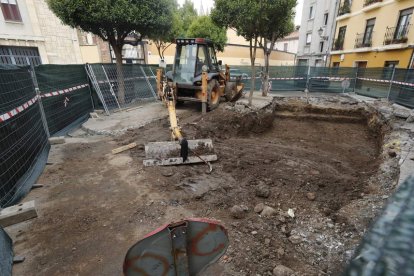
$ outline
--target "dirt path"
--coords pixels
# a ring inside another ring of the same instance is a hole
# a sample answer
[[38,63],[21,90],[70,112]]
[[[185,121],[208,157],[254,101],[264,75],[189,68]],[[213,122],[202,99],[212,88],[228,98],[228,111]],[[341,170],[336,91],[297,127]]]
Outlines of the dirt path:
[[[284,111],[261,113],[237,113],[222,107],[207,117],[192,113],[183,113],[182,122],[189,137],[212,138],[219,160],[213,164],[214,172],[208,175],[206,165],[143,168],[142,163],[145,153],[142,146],[116,156],[110,155],[110,150],[133,141],[141,145],[147,142],[168,140],[169,135],[166,121],[156,122],[116,138],[105,138],[93,143],[66,144],[54,149],[55,154],[62,156],[62,160],[47,168],[38,183],[48,184],[45,188],[32,191],[27,199],[36,199],[39,206],[39,218],[13,229],[16,254],[26,256],[26,262],[14,266],[14,275],[120,275],[124,256],[129,248],[145,234],[165,223],[188,217],[207,217],[221,220],[229,231],[231,246],[215,269],[225,275],[270,275],[274,267],[280,264],[289,267],[301,275],[338,274],[358,243],[363,232],[382,204],[383,191],[368,184],[377,172],[380,164],[378,134],[371,132],[358,112],[331,115],[325,114],[328,119],[310,120],[300,112]],[[271,218],[260,215],[253,210],[259,202],[275,209]],[[229,211],[234,205],[243,205],[248,208],[238,220]],[[286,213],[290,208],[294,211],[294,219]]]

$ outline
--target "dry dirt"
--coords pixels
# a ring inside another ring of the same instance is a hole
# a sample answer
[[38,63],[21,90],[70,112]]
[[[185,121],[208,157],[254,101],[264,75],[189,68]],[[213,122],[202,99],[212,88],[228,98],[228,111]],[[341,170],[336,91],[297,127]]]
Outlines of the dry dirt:
[[[266,111],[236,112],[234,108],[224,105],[207,116],[192,112],[184,113],[181,123],[189,138],[212,138],[219,160],[213,164],[214,171],[209,175],[205,164],[186,166],[144,168],[142,164],[145,154],[143,145],[148,142],[169,140],[167,120],[158,121],[119,137],[105,137],[96,142],[59,145],[52,151],[61,153],[62,159],[47,167],[38,183],[47,184],[44,188],[33,190],[26,200],[36,199],[39,207],[39,217],[21,227],[14,235],[15,253],[26,257],[26,262],[14,266],[14,275],[120,275],[124,256],[129,248],[144,235],[163,224],[189,217],[205,217],[217,219],[228,229],[231,244],[225,255],[208,275],[272,275],[273,268],[280,264],[291,268],[299,275],[338,275],[351,256],[365,230],[382,206],[391,185],[377,185],[380,178],[380,164],[385,157],[380,150],[385,127],[375,122],[380,120],[357,105],[340,105],[330,110],[309,107],[300,101],[279,101]],[[264,217],[253,210],[260,202],[277,210],[272,217]],[[110,154],[111,149],[136,141],[138,148],[116,155]],[[238,220],[229,211],[234,205],[244,205],[248,208]],[[288,209],[294,210],[294,218],[288,215]],[[393,179],[396,173],[391,173],[388,179]]]

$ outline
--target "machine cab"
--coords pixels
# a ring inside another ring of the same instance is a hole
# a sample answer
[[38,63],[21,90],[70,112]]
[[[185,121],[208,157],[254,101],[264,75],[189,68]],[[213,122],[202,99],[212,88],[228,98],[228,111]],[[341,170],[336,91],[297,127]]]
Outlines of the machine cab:
[[210,74],[218,74],[220,70],[217,60],[213,43],[209,40],[201,38],[188,38],[182,39],[176,39],[177,48],[172,75],[174,81],[178,83],[192,84],[201,80],[201,75],[203,71],[203,67]]

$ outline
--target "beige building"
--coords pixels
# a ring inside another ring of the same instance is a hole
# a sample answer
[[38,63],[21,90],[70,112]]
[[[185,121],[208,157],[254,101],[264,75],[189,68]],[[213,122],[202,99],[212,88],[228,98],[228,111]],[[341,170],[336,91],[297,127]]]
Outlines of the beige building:
[[[250,66],[249,42],[242,37],[237,35],[234,30],[228,29],[227,34],[228,42],[225,48],[224,52],[218,52],[216,57],[224,63],[222,64]],[[295,55],[296,54],[278,50],[274,50],[270,57],[270,66],[287,65],[293,65],[295,61]],[[150,40],[148,47],[148,64],[159,64],[160,59],[158,55],[157,49],[154,44]],[[172,44],[165,52],[165,57],[167,64],[173,64],[175,49],[175,44]],[[262,49],[257,49],[256,65],[260,66],[264,66],[264,55]]]
[[76,30],[62,24],[60,20],[56,17],[48,7],[45,0],[1,0],[0,25],[0,64],[19,64],[21,65],[31,63],[35,65],[40,64],[72,64],[83,63]]
[[412,25],[413,19],[414,1],[410,0],[342,0],[336,20],[337,24],[335,39],[333,45],[331,61],[331,66],[352,67],[388,67],[413,68],[414,29]]

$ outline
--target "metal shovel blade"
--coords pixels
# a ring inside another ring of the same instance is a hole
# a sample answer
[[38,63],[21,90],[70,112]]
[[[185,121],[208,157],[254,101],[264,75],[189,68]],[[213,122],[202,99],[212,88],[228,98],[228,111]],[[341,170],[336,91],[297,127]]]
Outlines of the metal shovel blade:
[[164,142],[158,142],[148,143],[145,147],[146,157],[143,162],[144,166],[163,166],[176,165],[198,163],[212,162],[217,160],[217,156],[214,151],[211,139],[200,139],[196,140],[188,140],[188,146],[190,150],[189,155],[185,163],[180,155],[181,146],[178,141]]

